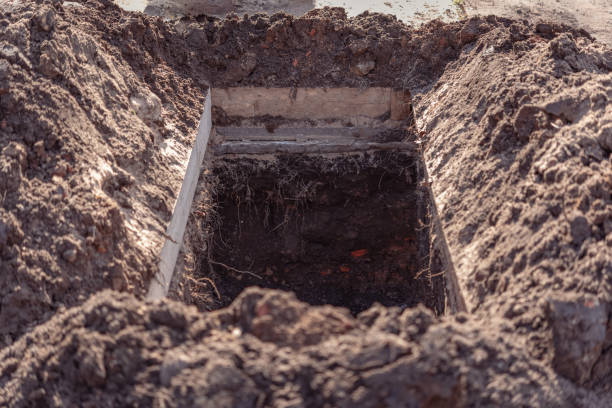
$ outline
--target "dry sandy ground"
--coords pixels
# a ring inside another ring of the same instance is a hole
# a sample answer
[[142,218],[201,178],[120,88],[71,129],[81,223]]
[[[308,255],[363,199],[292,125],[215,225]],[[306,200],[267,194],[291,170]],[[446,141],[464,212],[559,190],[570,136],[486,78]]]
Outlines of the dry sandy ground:
[[545,20],[568,24],[585,29],[597,39],[608,44],[612,44],[612,0],[541,0],[537,1],[519,0],[469,0],[465,2],[468,15],[484,15],[493,14],[510,18],[534,20]]

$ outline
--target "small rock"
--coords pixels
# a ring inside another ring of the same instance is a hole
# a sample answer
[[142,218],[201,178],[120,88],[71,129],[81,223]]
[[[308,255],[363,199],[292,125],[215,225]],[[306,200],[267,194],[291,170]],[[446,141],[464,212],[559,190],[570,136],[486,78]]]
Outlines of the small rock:
[[553,28],[550,24],[541,22],[536,25],[536,32],[539,33],[549,35],[553,33]]
[[370,60],[370,61],[361,62],[355,65],[353,69],[354,73],[360,76],[365,76],[375,68],[375,62]]
[[588,221],[584,216],[580,215],[575,215],[571,221],[570,226],[571,230],[572,240],[574,244],[579,245],[586,239],[591,236],[591,230]]
[[56,14],[54,10],[50,8],[44,8],[38,12],[36,17],[36,21],[39,28],[44,31],[48,32],[52,30],[55,26],[56,20]]
[[601,303],[596,299],[588,298],[573,301],[559,300],[548,300],[548,319],[552,328],[554,357],[553,358],[553,366],[558,373],[580,384],[584,384],[590,377],[593,366],[600,357],[606,337],[607,317],[606,305]]
[[138,116],[145,121],[158,121],[161,116],[161,101],[159,97],[151,92],[146,91],[144,92],[140,92],[130,97],[130,104]]
[[612,152],[612,125],[607,125],[602,128],[598,136],[598,142],[602,149],[608,153]]
[[178,353],[170,352],[165,356],[160,369],[160,382],[162,385],[167,387],[170,386],[172,378],[179,374],[180,372],[188,366],[189,362],[189,358],[183,353]]
[[63,259],[68,262],[70,263],[74,263],[77,259],[77,257],[78,253],[76,249],[72,248],[71,249],[65,250],[62,254]]

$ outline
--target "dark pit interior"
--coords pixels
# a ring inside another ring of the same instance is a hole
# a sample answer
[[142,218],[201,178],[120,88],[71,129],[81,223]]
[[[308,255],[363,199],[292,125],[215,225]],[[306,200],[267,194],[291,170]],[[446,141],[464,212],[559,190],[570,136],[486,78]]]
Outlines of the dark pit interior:
[[372,154],[331,158],[299,156],[278,157],[273,161],[261,161],[243,158],[217,160],[212,174],[205,178],[215,200],[207,212],[201,233],[206,238],[207,248],[198,255],[197,277],[208,294],[202,298],[209,299],[209,308],[225,307],[248,286],[257,286],[293,291],[299,299],[314,305],[329,304],[348,308],[353,313],[359,313],[377,302],[387,306],[413,307],[421,302],[439,314],[444,312],[444,278],[432,274],[429,261],[430,239],[430,198],[422,184],[422,166],[415,157],[399,153],[380,152]]

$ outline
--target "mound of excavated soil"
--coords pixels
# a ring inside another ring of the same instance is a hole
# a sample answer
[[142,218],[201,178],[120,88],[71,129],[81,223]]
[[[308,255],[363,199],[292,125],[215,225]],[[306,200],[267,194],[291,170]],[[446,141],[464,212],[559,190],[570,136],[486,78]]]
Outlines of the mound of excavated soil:
[[[130,52],[124,46],[134,44],[134,36],[142,41],[154,43],[164,39],[154,24],[139,36],[135,26],[141,17],[129,17],[113,7],[108,12],[101,2],[87,5],[27,2],[23,4],[3,3],[0,21],[0,246],[0,344],[9,343],[29,326],[49,317],[60,308],[81,303],[93,292],[108,288],[142,294],[155,268],[159,243],[149,236],[164,232],[181,178],[171,154],[173,146],[179,151],[188,149],[198,122],[204,92],[179,70],[137,46]],[[108,26],[123,26],[131,41],[111,31]],[[84,15],[105,17],[93,25]]]
[[461,57],[449,67],[432,89],[422,93],[415,105],[424,139],[424,152],[442,225],[469,311],[508,318],[516,326],[516,333],[526,339],[532,357],[551,362],[563,374],[582,384],[598,384],[609,389],[612,370],[612,211],[612,73],[612,51],[601,44],[564,33],[547,42],[513,24],[508,32],[492,32],[464,49]]
[[298,302],[291,293],[252,288],[246,291],[228,308],[206,314],[170,301],[148,305],[126,295],[109,292],[98,294],[81,307],[68,310],[25,336],[0,355],[0,404],[12,406],[184,406],[228,407],[285,406],[335,407],[564,406],[586,405],[596,401],[540,363],[529,359],[522,344],[514,340],[514,328],[500,319],[492,318],[485,325],[462,314],[438,323],[429,311],[421,307],[405,310],[377,306],[354,318],[346,310],[329,307],[314,307]]
[[[2,3],[0,23],[0,332],[7,347],[0,351],[0,406],[190,406],[430,406],[609,406],[612,362],[612,110],[612,52],[583,32],[552,24],[535,26],[490,16],[447,25],[434,21],[415,31],[386,15],[364,15],[348,20],[341,9],[316,10],[298,19],[286,15],[188,19],[172,22],[123,12],[114,5],[96,0],[83,3],[36,2]],[[290,86],[400,86],[411,90],[441,227],[432,253],[449,252],[470,313],[438,320],[426,310],[375,307],[354,318],[346,310],[303,305],[290,295],[272,291],[248,290],[226,309],[204,314],[179,303],[148,304],[139,299],[155,269],[159,245],[180,183],[181,152],[189,151],[207,84]]]
[[510,25],[509,21],[473,24],[461,23],[446,25],[434,22],[418,31],[405,26],[389,16],[367,15],[348,20],[341,9],[316,10],[299,19],[283,14],[222,20],[203,18],[164,23],[161,19],[125,12],[109,2],[64,3],[40,2],[4,2],[0,17],[0,153],[2,160],[0,183],[0,270],[0,342],[9,344],[32,325],[47,319],[60,308],[81,303],[91,294],[105,287],[141,295],[156,267],[156,258],[177,192],[183,162],[175,157],[188,153],[198,121],[207,85],[313,85],[424,84],[441,73],[445,64],[458,56],[461,46],[497,24]]

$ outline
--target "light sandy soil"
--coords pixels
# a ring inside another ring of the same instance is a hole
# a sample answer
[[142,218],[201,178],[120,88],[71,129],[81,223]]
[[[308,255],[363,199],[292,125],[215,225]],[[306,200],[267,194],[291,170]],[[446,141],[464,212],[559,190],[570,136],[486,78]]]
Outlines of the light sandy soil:
[[608,44],[612,44],[612,0],[580,0],[576,1],[566,0],[541,0],[537,1],[517,0],[471,0],[466,2],[468,15],[484,15],[493,14],[504,17],[532,20],[546,20],[570,25],[585,29],[597,39]]

